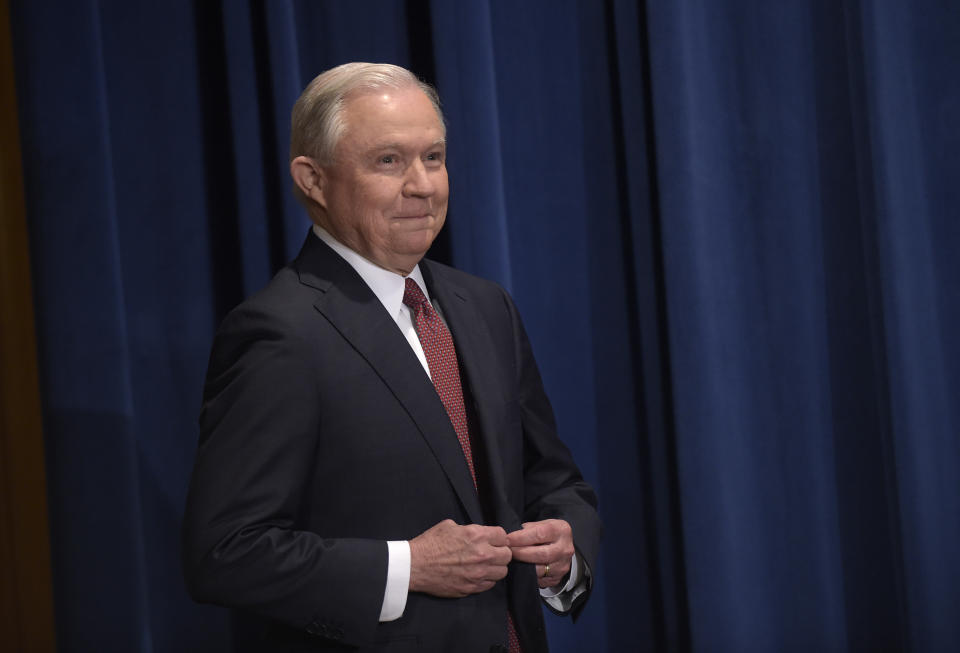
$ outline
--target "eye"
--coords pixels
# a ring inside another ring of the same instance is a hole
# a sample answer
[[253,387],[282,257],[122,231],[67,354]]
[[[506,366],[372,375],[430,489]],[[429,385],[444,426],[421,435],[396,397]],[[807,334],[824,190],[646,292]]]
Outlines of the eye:
[[380,157],[379,161],[381,164],[390,165],[396,162],[397,158],[393,155],[385,155]]
[[435,151],[429,153],[425,156],[425,160],[431,162],[443,162],[443,151]]

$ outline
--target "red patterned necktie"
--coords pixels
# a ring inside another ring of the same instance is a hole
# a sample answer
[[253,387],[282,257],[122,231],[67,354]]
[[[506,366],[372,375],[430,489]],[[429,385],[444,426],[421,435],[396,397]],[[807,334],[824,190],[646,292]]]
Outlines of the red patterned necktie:
[[[451,334],[414,279],[406,277],[403,304],[410,307],[413,313],[414,325],[429,367],[431,379],[455,430],[476,489],[477,479],[474,464],[456,352]],[[508,610],[508,648],[510,653],[522,653],[512,616]]]

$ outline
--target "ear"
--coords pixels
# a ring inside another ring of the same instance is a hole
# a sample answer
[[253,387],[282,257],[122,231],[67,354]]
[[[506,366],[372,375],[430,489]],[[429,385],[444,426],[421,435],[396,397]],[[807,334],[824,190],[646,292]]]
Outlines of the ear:
[[311,199],[325,209],[326,204],[323,192],[325,179],[325,175],[323,170],[314,159],[301,155],[293,159],[290,164],[290,172],[294,183],[306,197]]

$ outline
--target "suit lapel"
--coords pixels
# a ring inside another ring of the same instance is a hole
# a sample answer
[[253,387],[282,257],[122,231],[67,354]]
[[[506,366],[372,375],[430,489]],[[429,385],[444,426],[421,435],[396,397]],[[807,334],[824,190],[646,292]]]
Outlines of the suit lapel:
[[351,266],[311,233],[297,261],[301,283],[319,289],[321,293],[314,306],[373,368],[411,417],[446,474],[472,523],[482,523],[482,513],[478,497],[455,432],[436,391],[406,340],[378,299]]
[[493,500],[494,522],[510,531],[520,528],[520,519],[505,495],[504,467],[496,430],[502,427],[504,416],[502,408],[509,398],[503,396],[495,365],[499,359],[485,321],[467,291],[444,278],[442,271],[431,265],[429,261],[421,261],[420,266],[432,296],[439,305],[452,334],[459,361],[472,395],[478,423],[476,432],[471,432],[472,438],[481,441],[489,462],[488,468],[481,471],[485,476],[483,482],[489,489]]

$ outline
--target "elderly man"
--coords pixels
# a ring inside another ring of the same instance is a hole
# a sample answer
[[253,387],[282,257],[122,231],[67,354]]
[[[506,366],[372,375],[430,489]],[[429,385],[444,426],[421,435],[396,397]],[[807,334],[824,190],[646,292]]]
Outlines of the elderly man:
[[295,191],[314,223],[299,256],[258,293],[228,314],[215,339],[205,387],[200,440],[184,521],[184,568],[194,598],[237,608],[250,634],[242,643],[254,650],[473,651],[546,651],[541,599],[556,612],[576,616],[589,594],[601,530],[595,497],[560,440],[526,334],[511,298],[499,286],[422,258],[444,224],[448,198],[445,128],[435,91],[401,67],[353,62],[327,71],[311,82],[293,108],[290,168]]

